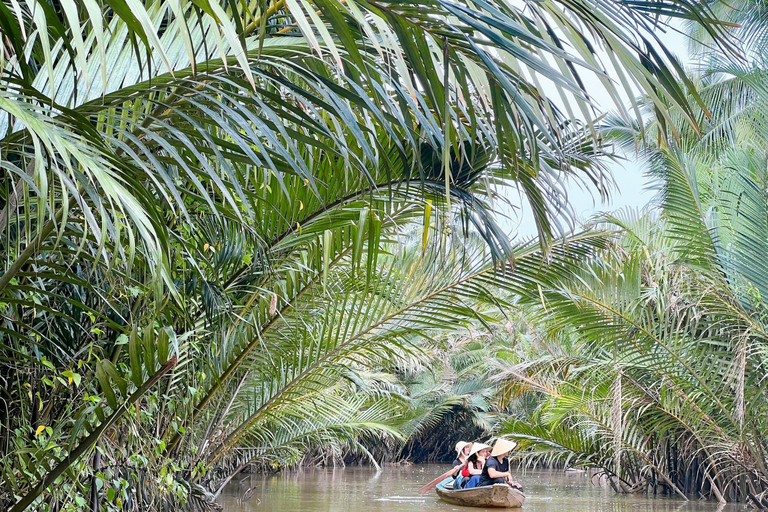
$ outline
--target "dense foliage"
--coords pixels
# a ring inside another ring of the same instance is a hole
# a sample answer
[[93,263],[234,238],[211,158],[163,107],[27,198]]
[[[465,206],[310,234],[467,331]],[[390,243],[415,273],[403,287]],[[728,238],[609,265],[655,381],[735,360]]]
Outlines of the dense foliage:
[[613,118],[604,128],[613,140],[629,147],[640,147],[659,190],[656,203],[640,214],[627,212],[605,217],[596,229],[608,230],[609,246],[569,269],[548,268],[531,276],[528,293],[521,300],[530,306],[529,318],[555,340],[559,351],[503,368],[507,397],[520,393],[535,397],[538,406],[513,416],[500,430],[521,440],[530,450],[524,458],[600,468],[618,491],[641,491],[651,486],[683,496],[706,495],[720,500],[750,501],[760,509],[768,506],[764,489],[768,483],[768,432],[766,399],[768,255],[768,153],[766,149],[765,26],[754,19],[761,6],[727,15],[739,23],[745,60],[736,64],[702,48],[702,69],[692,78],[702,98],[700,134],[690,129],[678,118],[673,123],[681,138],[665,142],[656,135],[669,128],[664,120],[650,116],[642,128]]
[[[552,245],[557,223],[569,221],[561,177],[571,174],[605,192],[600,133],[589,126],[594,114],[581,75],[594,74],[622,109],[617,83],[648,93],[658,118],[697,126],[698,93],[656,40],[656,30],[670,17],[689,19],[729,51],[710,8],[683,0],[616,2],[567,1],[493,2],[314,0],[235,2],[160,0],[10,0],[0,3],[0,167],[1,173],[0,373],[2,401],[0,507],[12,510],[167,510],[181,505],[206,510],[229,479],[252,464],[290,463],[316,447],[363,451],[371,438],[401,439],[430,421],[425,409],[413,406],[415,392],[400,397],[376,371],[425,355],[421,340],[495,317],[478,311],[477,303],[501,304],[495,292],[523,293],[514,279],[517,269],[538,265],[542,255],[531,245],[514,250],[490,212],[504,187],[519,189],[532,207],[543,250]],[[422,227],[415,243],[401,243],[404,227],[416,219]],[[565,100],[562,110],[542,92],[546,86]],[[551,257],[570,261],[570,251],[556,244]]]

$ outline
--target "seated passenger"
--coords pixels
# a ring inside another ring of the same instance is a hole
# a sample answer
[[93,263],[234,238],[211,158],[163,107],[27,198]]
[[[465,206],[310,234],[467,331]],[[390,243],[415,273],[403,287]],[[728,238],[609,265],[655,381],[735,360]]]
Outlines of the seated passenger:
[[490,446],[480,443],[474,443],[471,449],[466,470],[469,477],[467,481],[464,483],[463,488],[473,488],[477,486],[480,480],[485,461],[490,456],[491,448]]
[[522,486],[514,481],[509,471],[509,464],[508,455],[516,445],[515,442],[504,439],[498,439],[494,445],[490,457],[486,460],[478,486],[492,485],[498,483],[505,483],[522,490]]
[[460,441],[456,445],[457,457],[453,463],[455,470],[452,475],[455,479],[454,484],[454,489],[459,489],[464,478],[461,473],[468,459],[469,453],[472,447],[472,443]]

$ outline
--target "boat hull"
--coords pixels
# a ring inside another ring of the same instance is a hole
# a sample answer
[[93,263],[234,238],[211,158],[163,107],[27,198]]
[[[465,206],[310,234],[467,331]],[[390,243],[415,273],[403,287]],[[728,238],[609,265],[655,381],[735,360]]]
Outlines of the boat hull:
[[505,484],[495,484],[491,486],[476,487],[469,489],[453,490],[437,487],[436,491],[441,500],[457,505],[475,507],[514,508],[518,508],[522,507],[525,501],[525,495],[520,491]]

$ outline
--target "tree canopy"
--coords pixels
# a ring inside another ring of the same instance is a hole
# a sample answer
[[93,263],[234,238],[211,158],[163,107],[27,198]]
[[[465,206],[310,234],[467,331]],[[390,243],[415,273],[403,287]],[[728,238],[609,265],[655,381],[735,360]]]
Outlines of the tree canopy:
[[[618,2],[581,0],[510,2],[303,0],[240,2],[161,0],[11,0],[0,3],[0,134],[2,271],[0,275],[0,378],[3,382],[2,505],[12,510],[95,509],[167,510],[184,502],[197,509],[211,509],[216,494],[239,470],[277,456],[294,461],[313,448],[327,445],[365,452],[367,438],[401,439],[430,419],[375,372],[424,357],[422,342],[471,324],[488,325],[524,290],[525,269],[541,268],[544,255],[567,266],[605,240],[587,236],[582,254],[556,238],[571,220],[562,179],[571,175],[606,193],[605,136],[593,122],[600,115],[581,77],[595,75],[627,125],[645,126],[640,107],[652,107],[657,140],[681,141],[710,122],[705,99],[657,35],[671,19],[689,20],[728,56],[735,52],[726,29],[710,5],[680,0]],[[515,247],[492,212],[515,186],[533,209],[539,244]],[[640,91],[646,99],[626,107],[622,98]]]

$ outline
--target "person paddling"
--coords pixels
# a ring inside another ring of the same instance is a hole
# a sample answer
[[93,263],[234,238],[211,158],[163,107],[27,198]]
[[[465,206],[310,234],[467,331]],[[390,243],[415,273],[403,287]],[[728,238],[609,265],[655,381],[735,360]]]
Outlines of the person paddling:
[[472,447],[472,443],[463,441],[459,441],[456,445],[457,458],[453,462],[453,466],[455,470],[451,477],[455,478],[454,484],[454,488],[459,488],[462,482],[462,471],[465,467]]
[[498,483],[506,483],[511,486],[522,490],[522,486],[514,480],[509,471],[509,464],[508,455],[516,446],[515,442],[504,439],[498,439],[494,445],[490,457],[486,460],[478,486],[492,485]]

